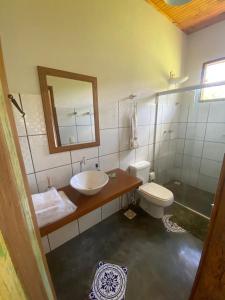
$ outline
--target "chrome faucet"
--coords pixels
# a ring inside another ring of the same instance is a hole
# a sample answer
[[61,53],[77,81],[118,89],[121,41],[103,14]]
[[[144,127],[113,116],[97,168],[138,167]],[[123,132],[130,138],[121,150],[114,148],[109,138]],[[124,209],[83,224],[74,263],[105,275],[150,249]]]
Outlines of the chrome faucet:
[[86,159],[84,156],[80,162],[80,170],[82,173],[83,169],[83,165],[87,164],[86,163]]

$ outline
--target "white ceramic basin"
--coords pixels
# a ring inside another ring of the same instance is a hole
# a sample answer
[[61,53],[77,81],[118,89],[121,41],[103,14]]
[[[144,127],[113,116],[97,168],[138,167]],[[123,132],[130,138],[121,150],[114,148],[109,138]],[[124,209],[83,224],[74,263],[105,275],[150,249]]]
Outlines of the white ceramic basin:
[[86,171],[79,173],[72,177],[70,181],[71,186],[82,194],[91,196],[96,194],[108,183],[109,179],[108,175],[102,171]]

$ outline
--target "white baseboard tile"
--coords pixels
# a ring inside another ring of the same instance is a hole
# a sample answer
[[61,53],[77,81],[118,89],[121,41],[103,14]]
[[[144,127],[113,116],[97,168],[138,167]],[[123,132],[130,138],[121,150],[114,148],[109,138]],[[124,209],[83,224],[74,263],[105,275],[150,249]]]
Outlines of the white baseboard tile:
[[113,200],[103,206],[102,207],[102,220],[103,220],[107,218],[113,214],[120,210],[120,198],[117,198]]
[[81,233],[85,231],[96,224],[100,222],[101,222],[101,208],[99,208],[85,215],[78,219],[79,224],[79,228],[80,232]]
[[76,221],[74,221],[64,226],[49,234],[48,237],[49,237],[50,249],[53,250],[58,247],[65,243],[71,239],[75,237],[79,234],[78,226],[78,222]]
[[50,248],[50,247],[47,235],[41,238],[42,246],[44,253],[46,254],[51,251]]

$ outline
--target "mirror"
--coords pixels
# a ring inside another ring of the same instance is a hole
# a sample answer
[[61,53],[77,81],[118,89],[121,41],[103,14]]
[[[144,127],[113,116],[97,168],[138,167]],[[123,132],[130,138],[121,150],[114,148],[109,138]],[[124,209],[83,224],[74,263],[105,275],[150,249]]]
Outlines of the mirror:
[[89,147],[97,146],[100,144],[99,131],[98,108],[97,89],[97,78],[89,76],[42,67],[38,67],[38,72],[42,97],[45,118],[50,152],[53,153],[78,149]]

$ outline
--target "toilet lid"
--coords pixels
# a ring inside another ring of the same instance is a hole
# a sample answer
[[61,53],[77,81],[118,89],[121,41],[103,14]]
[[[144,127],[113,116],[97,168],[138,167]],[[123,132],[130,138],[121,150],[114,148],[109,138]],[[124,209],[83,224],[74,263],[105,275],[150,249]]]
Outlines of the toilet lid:
[[141,186],[140,187],[139,189],[144,193],[150,195],[155,198],[157,198],[163,200],[171,200],[169,199],[173,198],[173,194],[171,191],[164,187],[158,184],[151,182],[152,183],[148,183]]

